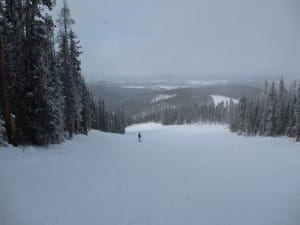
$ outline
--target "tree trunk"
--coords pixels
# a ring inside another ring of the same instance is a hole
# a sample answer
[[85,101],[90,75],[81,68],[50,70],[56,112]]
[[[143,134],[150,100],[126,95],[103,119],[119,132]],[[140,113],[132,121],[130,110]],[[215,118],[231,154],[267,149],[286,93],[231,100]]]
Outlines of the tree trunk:
[[14,115],[12,115],[10,111],[10,107],[8,89],[7,79],[6,74],[4,68],[4,52],[3,47],[2,38],[0,35],[0,77],[1,99],[3,111],[3,114],[5,122],[6,133],[8,141],[8,143],[17,146],[15,135],[15,124],[13,124],[15,120]]

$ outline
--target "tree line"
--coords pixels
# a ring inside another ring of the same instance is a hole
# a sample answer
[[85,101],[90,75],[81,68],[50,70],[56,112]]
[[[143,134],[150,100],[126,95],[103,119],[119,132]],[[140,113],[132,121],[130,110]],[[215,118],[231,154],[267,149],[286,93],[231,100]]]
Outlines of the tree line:
[[223,102],[217,105],[213,103],[203,104],[192,104],[173,107],[167,107],[164,105],[161,106],[163,107],[159,110],[141,114],[132,118],[132,123],[150,122],[149,121],[162,123],[164,125],[170,125],[174,124],[178,125],[185,124],[190,124],[199,122],[208,123],[218,123],[222,124],[227,123],[228,119],[227,105]]
[[288,89],[286,87],[282,78],[277,86],[274,81],[270,82],[266,81],[263,93],[255,96],[243,96],[236,105],[231,99],[229,102],[222,102],[216,105],[214,103],[196,104],[186,105],[174,107],[167,107],[163,104],[160,110],[153,111],[141,114],[132,118],[133,123],[154,121],[155,122],[160,122],[165,125],[176,124],[187,124],[199,122],[209,123],[228,124],[232,132],[236,132],[241,135],[279,136],[287,136],[296,138],[296,141],[300,141],[300,82],[293,82]]
[[250,96],[241,98],[238,105],[236,105],[230,108],[232,116],[230,118],[229,122],[231,130],[240,134],[247,135],[274,136],[284,136],[295,137],[296,141],[300,141],[300,82],[293,82],[288,89],[285,86],[284,81],[282,78],[277,86],[273,80],[271,83],[266,81],[263,94],[256,96]]
[[[73,29],[74,20],[71,16],[70,8],[65,0],[55,22],[50,14],[55,2],[51,0],[0,0],[0,67],[1,113],[0,126],[5,126],[5,131],[8,142],[15,145],[22,144],[44,145],[61,142],[67,138],[72,138],[74,134],[81,133],[87,134],[90,128],[100,129],[95,120],[100,120],[95,109],[95,103],[81,73],[81,62],[79,58],[81,53],[79,41]],[[107,121],[115,120],[121,113],[109,113]],[[115,122],[112,129],[108,122],[107,131],[121,131]],[[59,29],[56,36],[54,31],[56,26]]]
[[92,109],[92,128],[106,132],[117,133],[124,134],[126,126],[129,125],[129,121],[125,111],[121,110],[110,110],[106,109],[104,100],[100,99],[98,99],[97,103],[93,102]]

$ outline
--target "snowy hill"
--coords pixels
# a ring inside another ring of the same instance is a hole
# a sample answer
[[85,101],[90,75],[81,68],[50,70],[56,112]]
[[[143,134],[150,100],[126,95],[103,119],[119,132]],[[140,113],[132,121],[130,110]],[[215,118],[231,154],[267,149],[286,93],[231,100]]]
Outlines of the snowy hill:
[[[126,111],[129,116],[136,115],[150,111],[149,107],[157,106],[157,111],[160,111],[161,103],[170,106],[179,106],[193,104],[200,104],[212,103],[214,99],[218,101],[221,100],[238,99],[244,96],[251,96],[261,92],[261,89],[250,86],[226,83],[216,83],[212,81],[210,82],[207,81],[205,86],[203,81],[200,86],[195,82],[197,86],[176,86],[168,87],[167,85],[151,86],[136,85],[136,86],[128,85],[124,86],[120,84],[111,85],[99,84],[92,84],[91,87],[95,99],[100,98],[104,100],[107,108],[112,109],[121,109]],[[189,81],[193,84],[193,81]],[[216,96],[215,98],[211,96]]]
[[[300,197],[300,156],[299,145],[289,138],[247,138],[230,133],[225,126],[196,125],[164,127],[156,124],[134,125],[127,129],[127,133],[123,136],[92,131],[88,136],[77,136],[74,140],[45,148],[27,148],[23,149],[0,148],[0,225],[7,225],[142,225],[200,225],[294,225],[299,224]],[[142,131],[142,143],[137,142],[137,131]]]

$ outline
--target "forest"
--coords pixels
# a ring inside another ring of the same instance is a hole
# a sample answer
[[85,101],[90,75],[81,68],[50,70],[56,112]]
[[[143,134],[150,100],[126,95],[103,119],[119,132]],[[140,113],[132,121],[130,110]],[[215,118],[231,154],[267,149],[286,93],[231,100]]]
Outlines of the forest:
[[[55,4],[53,0],[0,0],[0,75],[1,105],[0,130],[3,137],[7,139],[8,143],[15,145],[21,144],[46,145],[61,142],[79,133],[87,134],[90,129],[100,129],[105,131],[123,133],[125,129],[124,119],[119,117],[125,115],[117,110],[106,111],[97,104],[85,82],[81,72],[81,63],[80,59],[81,49],[78,37],[73,30],[74,20],[71,16],[71,12],[65,0],[56,20],[52,19],[51,12]],[[99,118],[100,114],[104,116]],[[103,126],[100,124],[108,124]]]

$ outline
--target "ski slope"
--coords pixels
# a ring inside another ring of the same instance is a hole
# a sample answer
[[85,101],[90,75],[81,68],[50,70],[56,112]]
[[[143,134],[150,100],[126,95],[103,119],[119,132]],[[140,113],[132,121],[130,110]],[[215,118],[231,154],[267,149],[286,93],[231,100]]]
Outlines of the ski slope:
[[[226,127],[203,125],[163,126],[155,124],[145,124],[128,127],[126,135],[107,134],[93,130],[88,136],[76,136],[73,141],[68,141],[60,145],[55,145],[48,148],[28,148],[22,149],[0,148],[0,225],[153,225],[300,225],[300,145],[288,138],[279,138],[243,137],[230,133]],[[137,143],[137,131],[142,133],[143,143]]]

